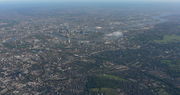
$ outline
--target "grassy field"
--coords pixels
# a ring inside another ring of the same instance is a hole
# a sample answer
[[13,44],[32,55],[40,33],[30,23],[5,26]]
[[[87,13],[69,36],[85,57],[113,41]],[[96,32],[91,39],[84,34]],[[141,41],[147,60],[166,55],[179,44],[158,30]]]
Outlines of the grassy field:
[[128,80],[121,78],[117,76],[106,74],[102,74],[104,75],[100,75],[100,77],[110,79],[120,81],[128,81]]
[[89,82],[89,86],[88,86],[91,93],[95,93],[92,95],[95,95],[103,93],[103,95],[118,95],[117,90],[117,89],[122,88],[123,88],[122,82],[123,83],[125,84],[130,82],[129,80],[122,78],[121,77],[109,74],[102,74],[92,77],[91,81],[90,79]]
[[157,43],[167,43],[176,42],[180,42],[180,36],[178,35],[166,35],[162,38],[164,39],[158,40],[153,40]]
[[100,93],[104,93],[106,95],[118,95],[117,91],[115,89],[109,88],[92,88],[91,91],[93,92]]

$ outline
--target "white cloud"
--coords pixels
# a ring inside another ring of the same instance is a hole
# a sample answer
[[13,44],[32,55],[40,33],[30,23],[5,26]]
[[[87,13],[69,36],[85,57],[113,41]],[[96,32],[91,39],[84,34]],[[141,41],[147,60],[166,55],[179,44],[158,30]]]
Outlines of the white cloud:
[[114,36],[115,37],[119,37],[123,36],[123,33],[118,31],[117,32],[113,32],[113,33],[106,34],[106,36],[110,37]]

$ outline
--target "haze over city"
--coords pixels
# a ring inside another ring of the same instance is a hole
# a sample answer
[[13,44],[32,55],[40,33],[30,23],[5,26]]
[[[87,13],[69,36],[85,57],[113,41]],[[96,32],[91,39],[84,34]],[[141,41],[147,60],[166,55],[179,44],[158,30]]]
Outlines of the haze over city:
[[0,2],[180,2],[180,0],[0,0]]
[[180,95],[180,11],[179,0],[0,0],[0,95]]

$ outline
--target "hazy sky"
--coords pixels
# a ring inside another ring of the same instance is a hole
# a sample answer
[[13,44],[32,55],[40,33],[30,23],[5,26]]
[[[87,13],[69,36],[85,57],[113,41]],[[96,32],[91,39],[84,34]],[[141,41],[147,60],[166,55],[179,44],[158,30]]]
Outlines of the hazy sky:
[[17,1],[26,2],[30,2],[28,1],[35,2],[79,2],[77,1],[86,2],[134,2],[138,1],[145,2],[180,2],[180,0],[0,0],[0,2],[19,2]]

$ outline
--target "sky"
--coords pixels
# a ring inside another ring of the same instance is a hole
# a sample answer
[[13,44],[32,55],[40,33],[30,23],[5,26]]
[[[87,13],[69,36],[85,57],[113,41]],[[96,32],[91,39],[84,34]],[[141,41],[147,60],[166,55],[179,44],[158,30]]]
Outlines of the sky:
[[0,2],[138,2],[136,1],[143,2],[180,2],[180,0],[0,0]]

